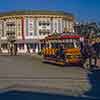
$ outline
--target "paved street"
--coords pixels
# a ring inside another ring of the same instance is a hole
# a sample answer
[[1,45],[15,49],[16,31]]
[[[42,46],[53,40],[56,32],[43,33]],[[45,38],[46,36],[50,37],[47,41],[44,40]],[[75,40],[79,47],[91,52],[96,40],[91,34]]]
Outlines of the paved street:
[[0,89],[4,91],[8,89],[16,89],[25,90],[25,89],[29,90],[46,92],[63,93],[69,95],[78,95],[82,94],[87,91],[91,88],[91,86],[88,79],[87,73],[88,72],[82,69],[83,68],[72,66],[74,67],[62,67],[54,65],[42,63],[40,58],[37,56],[4,56],[0,56]]

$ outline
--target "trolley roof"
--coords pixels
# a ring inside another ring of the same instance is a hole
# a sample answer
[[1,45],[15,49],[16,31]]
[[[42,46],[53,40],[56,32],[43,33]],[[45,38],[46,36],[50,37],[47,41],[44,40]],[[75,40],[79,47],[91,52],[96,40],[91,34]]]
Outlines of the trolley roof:
[[50,40],[63,39],[79,39],[80,37],[81,36],[74,34],[76,35],[72,34],[74,35],[62,34],[64,33],[60,34],[55,34],[47,36],[45,39]]

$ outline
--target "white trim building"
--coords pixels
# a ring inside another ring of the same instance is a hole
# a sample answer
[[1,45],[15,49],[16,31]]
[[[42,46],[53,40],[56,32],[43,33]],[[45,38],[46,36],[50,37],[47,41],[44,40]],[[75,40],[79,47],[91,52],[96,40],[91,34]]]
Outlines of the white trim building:
[[64,12],[54,11],[13,11],[15,12],[10,12],[0,13],[0,34],[1,48],[3,52],[8,52],[7,45],[7,33],[12,32],[16,33],[15,34],[15,39],[16,39],[15,43],[17,44],[17,49],[19,53],[26,53],[29,48],[30,52],[34,52],[33,50],[37,51],[39,47],[39,40],[45,38],[45,36],[46,36],[55,32],[59,33],[63,33],[65,31],[70,32],[74,32],[74,16],[72,14]]

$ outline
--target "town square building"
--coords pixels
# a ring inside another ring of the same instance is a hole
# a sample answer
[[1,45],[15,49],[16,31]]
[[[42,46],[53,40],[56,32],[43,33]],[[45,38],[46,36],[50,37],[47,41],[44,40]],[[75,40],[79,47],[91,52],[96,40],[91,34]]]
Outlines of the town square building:
[[10,33],[14,34],[14,37],[13,37],[15,41],[14,43],[17,45],[17,51],[20,53],[25,53],[29,50],[31,52],[38,51],[39,49],[39,40],[45,38],[45,36],[50,35],[48,34],[59,33],[63,33],[65,31],[70,32],[74,32],[74,20],[75,20],[73,15],[69,13],[60,11],[38,11],[40,10],[34,11],[27,10],[23,11],[19,11],[5,12],[0,13],[0,43],[2,52],[8,52],[8,36]]

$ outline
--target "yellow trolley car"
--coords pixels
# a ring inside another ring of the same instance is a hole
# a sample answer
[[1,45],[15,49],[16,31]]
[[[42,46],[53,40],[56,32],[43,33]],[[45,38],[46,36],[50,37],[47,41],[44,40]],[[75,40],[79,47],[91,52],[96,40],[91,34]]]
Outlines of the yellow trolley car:
[[78,35],[70,35],[62,34],[59,34],[55,35],[50,35],[43,40],[42,39],[43,47],[42,51],[43,55],[43,62],[47,62],[56,64],[61,65],[77,64],[79,65],[82,64],[82,59],[81,55],[79,42],[80,40],[80,36]]

